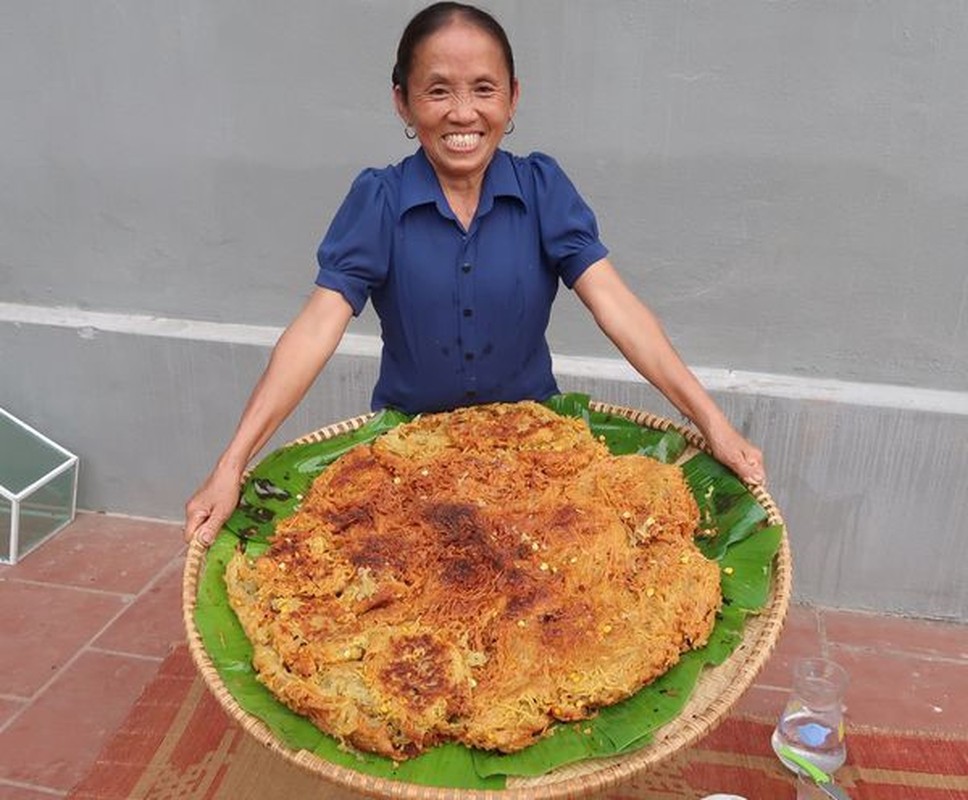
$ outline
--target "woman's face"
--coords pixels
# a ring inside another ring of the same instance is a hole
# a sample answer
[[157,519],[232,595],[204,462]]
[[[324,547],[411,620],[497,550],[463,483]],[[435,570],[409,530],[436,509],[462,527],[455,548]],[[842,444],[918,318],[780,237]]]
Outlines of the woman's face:
[[517,81],[512,84],[500,44],[486,32],[472,25],[456,20],[423,41],[415,50],[405,97],[400,87],[395,88],[394,95],[398,112],[403,120],[415,128],[418,139],[442,183],[481,179],[504,135],[504,131],[515,110],[519,92]]

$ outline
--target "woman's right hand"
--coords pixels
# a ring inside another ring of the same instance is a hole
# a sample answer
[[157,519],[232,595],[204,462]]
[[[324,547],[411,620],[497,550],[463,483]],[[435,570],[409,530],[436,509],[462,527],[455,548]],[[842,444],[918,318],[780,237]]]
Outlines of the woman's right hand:
[[233,512],[238,502],[241,490],[240,475],[231,470],[216,468],[186,504],[184,535],[185,541],[189,544],[195,537],[205,546],[211,545],[222,526]]

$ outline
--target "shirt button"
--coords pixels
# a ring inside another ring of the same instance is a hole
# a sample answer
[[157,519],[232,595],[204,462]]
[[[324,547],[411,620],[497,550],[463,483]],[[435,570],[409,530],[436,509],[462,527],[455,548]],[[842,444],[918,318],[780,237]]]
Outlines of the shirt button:
[[474,354],[469,352],[464,354],[465,360],[470,361],[474,360]]
[[464,263],[461,268],[463,273],[465,273],[465,274],[470,272],[472,267],[470,263]]
[[463,316],[466,317],[471,317],[473,313],[472,309],[468,308],[464,308],[466,309],[463,309]]
[[465,396],[468,398],[474,398],[477,394],[476,390],[469,390],[465,392]]

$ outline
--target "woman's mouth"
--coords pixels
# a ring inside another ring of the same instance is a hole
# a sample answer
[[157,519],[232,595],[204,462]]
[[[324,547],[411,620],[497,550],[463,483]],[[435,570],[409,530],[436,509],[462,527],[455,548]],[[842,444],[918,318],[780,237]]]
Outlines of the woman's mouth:
[[443,140],[446,147],[451,150],[459,152],[466,152],[475,149],[482,139],[482,135],[476,131],[472,133],[451,133],[443,136]]

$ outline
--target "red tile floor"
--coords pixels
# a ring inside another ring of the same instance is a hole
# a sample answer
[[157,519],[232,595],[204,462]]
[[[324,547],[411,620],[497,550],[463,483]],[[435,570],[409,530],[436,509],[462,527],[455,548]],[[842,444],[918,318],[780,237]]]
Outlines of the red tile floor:
[[[184,547],[177,524],[92,513],[81,513],[73,524],[14,566],[0,567],[0,800],[43,800],[63,796],[82,778],[158,668],[172,644],[182,639],[180,586]],[[736,709],[769,719],[777,716],[789,691],[792,660],[801,655],[827,654],[844,665],[853,678],[846,699],[852,723],[964,734],[968,726],[968,626],[830,610],[793,605],[775,653]]]

